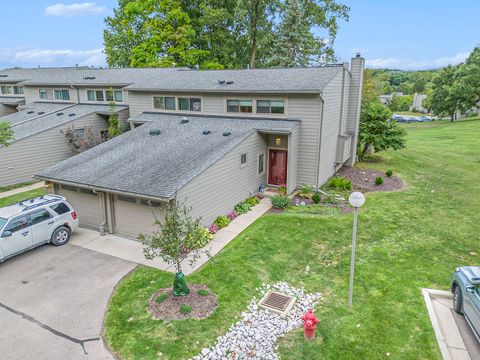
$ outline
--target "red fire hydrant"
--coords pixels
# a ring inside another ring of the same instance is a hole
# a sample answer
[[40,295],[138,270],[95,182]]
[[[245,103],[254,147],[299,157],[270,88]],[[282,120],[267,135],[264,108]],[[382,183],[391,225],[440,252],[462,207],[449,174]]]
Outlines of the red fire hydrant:
[[321,321],[316,318],[316,316],[312,311],[312,309],[309,309],[307,313],[303,316],[302,315],[302,319],[304,322],[304,335],[307,340],[315,340],[316,324],[320,322]]

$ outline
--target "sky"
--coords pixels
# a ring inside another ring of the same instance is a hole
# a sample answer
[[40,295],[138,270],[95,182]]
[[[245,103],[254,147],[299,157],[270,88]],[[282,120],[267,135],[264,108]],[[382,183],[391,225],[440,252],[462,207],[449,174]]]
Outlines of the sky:
[[[477,22],[480,17],[480,0],[337,0],[351,7],[349,22],[340,21],[334,48],[340,61],[347,61],[358,52],[364,56],[368,67],[413,70],[437,68],[462,62],[474,47],[480,45],[480,27]],[[0,68],[14,67],[63,66],[85,65],[90,66],[106,66],[103,52],[103,41],[104,17],[112,14],[112,9],[118,4],[117,0],[78,0],[61,2],[53,0],[23,0],[19,1],[3,0],[1,4],[2,26],[3,31],[0,40]]]

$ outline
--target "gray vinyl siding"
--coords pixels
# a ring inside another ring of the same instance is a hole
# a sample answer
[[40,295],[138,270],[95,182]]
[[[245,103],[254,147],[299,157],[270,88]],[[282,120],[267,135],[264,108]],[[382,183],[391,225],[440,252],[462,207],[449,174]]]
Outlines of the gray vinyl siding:
[[12,106],[4,105],[5,104],[0,104],[0,120],[1,122],[1,117],[4,116],[17,112],[17,111],[16,107]]
[[301,185],[297,182],[298,166],[298,155],[299,135],[300,131],[298,126],[292,130],[292,132],[288,137],[288,144],[287,167],[287,191],[290,195],[297,187]]
[[335,170],[338,136],[341,130],[342,104],[342,88],[344,76],[344,71],[338,73],[334,79],[328,84],[323,93],[324,106],[322,124],[320,144],[320,162],[318,178],[319,184],[320,186],[330,177],[334,174]]
[[[257,155],[262,152],[267,153],[267,136],[255,132],[225,156],[177,192],[177,200],[182,201],[186,201],[192,209],[192,217],[202,217],[202,225],[207,225],[213,222],[217,216],[226,214],[233,209],[234,205],[251,195],[257,193],[259,185],[266,183],[267,170],[262,175],[258,175],[258,162]],[[240,167],[240,158],[242,153],[247,153],[247,166]]]
[[129,129],[128,123],[129,115],[129,109],[126,109],[118,112],[118,117],[120,126],[125,128],[128,129]]
[[0,173],[0,186],[10,185],[16,183],[31,180],[32,176],[39,171],[49,166],[59,162],[71,156],[71,151],[67,144],[65,137],[59,130],[65,129],[73,123],[76,128],[81,128],[87,126],[91,128],[96,138],[100,141],[100,130],[107,130],[107,123],[102,117],[96,114],[91,114],[68,123],[47,130],[14,142],[9,147],[0,147],[0,161],[3,170]]
[[[43,101],[54,102],[77,103],[78,101],[77,93],[77,89],[66,86],[54,86],[56,87],[48,86],[24,86],[24,93],[26,105],[33,102],[39,102]],[[55,100],[54,97],[51,99],[40,99],[39,89],[48,89],[52,91],[52,93],[54,89],[62,89],[69,90],[70,97],[70,101],[59,100]]]

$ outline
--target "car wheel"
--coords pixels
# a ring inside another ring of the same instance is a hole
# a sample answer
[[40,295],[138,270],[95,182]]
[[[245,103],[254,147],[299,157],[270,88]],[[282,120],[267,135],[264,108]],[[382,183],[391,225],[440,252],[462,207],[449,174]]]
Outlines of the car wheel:
[[460,287],[461,286],[456,285],[454,289],[453,308],[456,312],[461,314],[462,312],[462,304],[463,300],[462,293]]
[[70,240],[71,234],[71,233],[70,229],[64,226],[61,226],[54,231],[52,235],[51,242],[53,245],[58,246],[66,244]]

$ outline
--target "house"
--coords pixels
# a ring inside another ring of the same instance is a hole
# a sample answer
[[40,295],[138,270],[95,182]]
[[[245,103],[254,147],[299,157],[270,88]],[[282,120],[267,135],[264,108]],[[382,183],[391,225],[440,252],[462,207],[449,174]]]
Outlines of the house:
[[304,183],[318,188],[344,164],[354,165],[356,154],[364,60],[358,55],[351,63],[307,68],[231,70],[214,70],[204,71],[181,69],[163,72],[148,78],[140,76],[122,89],[128,93],[131,131],[69,159],[37,172],[36,178],[47,181],[51,191],[66,196],[78,212],[81,225],[135,238],[138,233],[152,231],[153,216],[151,208],[161,217],[167,203],[174,201],[184,202],[191,207],[193,216],[202,218],[202,224],[206,225],[233,208],[235,204],[258,191],[260,186],[278,186],[286,183],[289,194]]

